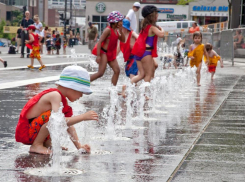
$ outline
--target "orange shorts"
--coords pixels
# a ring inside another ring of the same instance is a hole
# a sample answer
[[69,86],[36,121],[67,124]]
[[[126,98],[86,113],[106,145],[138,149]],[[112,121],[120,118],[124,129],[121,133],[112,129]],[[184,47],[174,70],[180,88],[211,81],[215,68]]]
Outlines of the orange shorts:
[[39,61],[41,58],[40,54],[39,50],[40,50],[39,46],[33,46],[32,53],[31,51],[30,58],[37,58]]
[[[43,113],[39,116],[36,119],[35,117],[32,121],[28,120],[30,121],[29,130],[29,140],[32,144],[33,143],[37,136],[42,126],[43,125],[49,121],[49,118],[51,114],[50,110]],[[50,137],[50,136],[48,136],[45,141],[51,138]]]

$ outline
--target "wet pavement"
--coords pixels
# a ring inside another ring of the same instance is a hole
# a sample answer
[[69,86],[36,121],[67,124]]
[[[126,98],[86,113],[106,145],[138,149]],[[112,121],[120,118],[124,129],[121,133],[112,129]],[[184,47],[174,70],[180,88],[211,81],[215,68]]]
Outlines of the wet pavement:
[[245,103],[245,96],[244,92],[245,80],[245,76],[241,76],[238,80],[234,79],[235,84],[232,90],[217,112],[215,114],[207,127],[196,142],[192,149],[174,176],[173,181],[240,181],[244,181],[245,177],[244,171],[245,167],[245,151],[244,153],[245,146],[245,121],[244,123],[245,113],[244,109]]
[[[228,66],[222,70],[218,69],[214,82],[210,82],[209,76],[202,78],[202,87],[192,87],[188,93],[181,93],[176,96],[169,93],[166,97],[166,103],[154,112],[148,107],[151,101],[146,101],[144,108],[144,118],[132,118],[132,122],[135,127],[124,129],[126,106],[124,99],[119,96],[121,112],[115,111],[117,116],[121,117],[122,123],[116,131],[117,138],[111,139],[106,139],[107,120],[103,118],[103,112],[110,104],[109,90],[111,70],[107,71],[104,77],[92,83],[91,86],[94,92],[91,96],[85,96],[72,106],[78,112],[84,112],[92,109],[100,114],[100,122],[90,121],[75,125],[82,143],[90,143],[93,152],[89,155],[80,155],[71,143],[68,144],[69,151],[62,153],[62,166],[73,170],[66,176],[34,176],[23,173],[27,169],[36,169],[47,166],[50,161],[49,156],[28,153],[29,147],[15,142],[14,135],[16,125],[21,109],[30,98],[41,91],[55,86],[54,81],[30,84],[24,86],[14,87],[16,81],[24,79],[41,78],[58,76],[64,66],[51,66],[42,72],[31,72],[25,69],[0,72],[0,83],[11,82],[11,88],[0,89],[0,171],[1,181],[41,181],[53,181],[69,182],[83,181],[92,182],[99,181],[112,182],[116,181],[129,182],[136,182],[191,181],[244,181],[244,172],[245,162],[243,121],[245,117],[245,96],[243,88],[245,84],[245,78],[242,71],[237,68],[232,68]],[[177,73],[177,70],[160,70],[157,75],[168,75]],[[126,79],[122,68],[118,91]],[[80,64],[92,71],[97,70],[86,64]],[[179,103],[180,96],[185,102]],[[81,170],[83,174],[78,174],[77,170]],[[173,84],[167,85],[176,88]],[[166,78],[171,82],[170,77]],[[12,74],[12,78],[8,75]]]

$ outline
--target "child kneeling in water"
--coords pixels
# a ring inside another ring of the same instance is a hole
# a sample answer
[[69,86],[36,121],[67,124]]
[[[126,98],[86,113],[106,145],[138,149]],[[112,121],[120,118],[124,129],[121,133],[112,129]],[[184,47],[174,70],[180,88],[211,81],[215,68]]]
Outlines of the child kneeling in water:
[[92,92],[90,88],[89,74],[85,69],[79,66],[68,66],[61,72],[60,80],[56,83],[59,87],[45,90],[37,95],[30,99],[21,111],[15,134],[16,141],[27,145],[31,145],[30,152],[42,154],[50,154],[51,141],[47,127],[51,111],[58,112],[61,101],[63,104],[63,108],[62,112],[64,113],[68,128],[68,132],[71,136],[72,141],[78,150],[83,148],[88,153],[90,153],[90,145],[81,145],[78,138],[76,131],[73,125],[78,123],[82,121],[90,120],[94,120],[98,121],[98,115],[94,111],[90,111],[84,114],[72,117],[73,114],[72,109],[67,102],[67,97],[72,103],[84,95],[85,94],[91,94]]
[[[213,80],[213,77],[215,73],[218,61],[220,61],[220,65],[222,69],[223,67],[223,62],[221,58],[213,49],[212,45],[210,43],[206,43],[205,46],[205,48],[209,57],[208,69],[211,74],[211,80]],[[207,59],[205,55],[204,57],[204,61],[207,62]]]

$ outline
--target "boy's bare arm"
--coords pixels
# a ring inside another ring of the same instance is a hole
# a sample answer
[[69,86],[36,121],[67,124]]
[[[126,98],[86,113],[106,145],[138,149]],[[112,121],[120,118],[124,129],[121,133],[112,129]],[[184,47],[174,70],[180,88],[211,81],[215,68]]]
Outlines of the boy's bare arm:
[[82,121],[90,120],[94,120],[98,121],[98,114],[96,112],[92,111],[89,111],[85,113],[77,116],[66,118],[67,120],[67,126],[71,126],[78,123]]
[[204,46],[204,55],[205,55],[207,59],[207,63],[208,65],[210,61],[209,60],[209,56]]

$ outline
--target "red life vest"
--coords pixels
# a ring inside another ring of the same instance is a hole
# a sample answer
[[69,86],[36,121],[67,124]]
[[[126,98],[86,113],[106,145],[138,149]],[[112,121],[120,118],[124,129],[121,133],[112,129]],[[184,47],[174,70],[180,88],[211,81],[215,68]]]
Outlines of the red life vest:
[[126,62],[128,61],[131,54],[130,42],[132,34],[132,31],[130,31],[128,38],[126,42],[127,43],[120,42],[120,50],[121,50],[123,54],[124,60]]
[[29,141],[29,121],[26,117],[26,115],[30,108],[34,106],[40,99],[42,96],[50,92],[56,91],[59,92],[62,98],[63,108],[62,112],[64,113],[65,117],[71,117],[73,114],[72,108],[68,105],[66,98],[63,96],[59,90],[55,88],[51,88],[51,89],[44,90],[44,91],[38,94],[29,100],[26,104],[22,110],[20,114],[19,120],[16,129],[15,138],[17,142],[20,142],[24,144],[28,145],[32,144]]
[[38,34],[31,33],[31,34],[34,38],[34,41],[32,43],[28,44],[25,45],[30,49],[33,49],[33,45],[34,46],[38,47],[39,45],[39,38]]
[[[138,57],[142,57],[146,49],[146,38],[147,40],[149,30],[152,25],[146,25],[148,26],[144,29],[142,29],[137,40],[136,41],[132,50],[132,54],[138,56]],[[155,34],[154,38],[152,54],[152,57],[158,57],[157,52],[157,38],[158,38]]]
[[[110,40],[108,46],[106,56],[107,54],[107,61],[112,61],[116,59],[117,53],[117,46],[118,38],[119,36],[115,34],[114,30],[109,26],[106,28],[109,28],[111,31],[110,36],[105,39],[111,39]],[[92,55],[93,53],[96,57],[97,55],[97,46],[98,42],[93,49],[92,51]],[[101,47],[103,47],[103,44],[104,46],[106,40],[105,41],[101,43]]]

